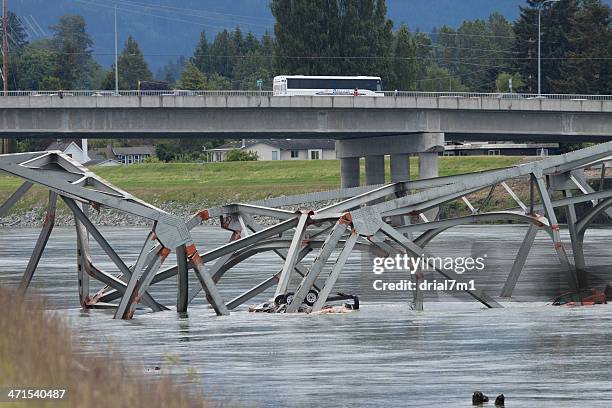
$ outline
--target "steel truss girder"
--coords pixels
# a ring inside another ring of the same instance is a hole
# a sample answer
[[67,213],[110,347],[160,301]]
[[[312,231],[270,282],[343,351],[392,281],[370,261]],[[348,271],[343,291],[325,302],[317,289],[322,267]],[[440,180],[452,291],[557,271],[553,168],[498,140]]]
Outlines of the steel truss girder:
[[551,225],[553,245],[566,276],[569,287],[574,290],[578,288],[578,284],[575,269],[570,262],[562,242],[561,240],[558,222],[552,204],[548,190],[545,184],[544,178],[541,176],[535,178],[535,183],[543,203],[546,215]]
[[311,290],[323,267],[338,244],[348,225],[345,219],[341,218],[336,224],[326,239],[310,269],[303,278],[294,296],[293,301],[287,305],[286,313],[296,313],[310,290]]
[[[139,301],[154,310],[166,309],[151,298],[147,291],[150,285],[173,276],[179,275],[176,302],[177,311],[185,312],[190,299],[201,290],[197,286],[189,293],[187,273],[192,268],[216,313],[222,315],[276,284],[276,293],[286,293],[295,273],[302,278],[293,304],[286,311],[296,311],[304,295],[312,288],[334,249],[341,250],[312,310],[321,309],[352,251],[370,248],[372,244],[364,244],[359,241],[368,236],[375,245],[377,239],[392,239],[413,256],[420,256],[425,246],[439,234],[457,225],[506,220],[529,224],[529,228],[501,296],[511,296],[539,228],[545,230],[551,237],[561,263],[567,271],[570,287],[576,275],[560,240],[555,209],[564,207],[568,214],[574,259],[578,271],[585,265],[579,249],[585,232],[596,215],[609,211],[612,201],[612,191],[603,189],[604,183],[600,182],[600,191],[594,191],[584,180],[583,169],[607,161],[612,151],[612,142],[518,166],[469,174],[313,193],[228,205],[203,211],[186,222],[138,199],[105,181],[63,154],[52,152],[0,156],[0,170],[24,179],[25,183],[0,207],[0,217],[34,184],[42,185],[64,200],[76,217],[79,276],[79,296],[83,307],[115,307],[117,317],[130,317]],[[135,265],[129,269],[88,218],[86,212],[88,206],[114,209],[152,221],[152,233]],[[263,251],[274,251],[283,261],[283,267],[275,274],[224,305],[215,285],[229,269]],[[193,244],[189,231],[203,220],[221,216],[228,223],[223,226],[233,231],[232,241],[200,255]],[[422,213],[447,202],[464,199],[467,195],[490,188],[488,195],[477,208],[466,200],[472,214],[468,216],[429,221]],[[119,269],[122,277],[115,277],[96,268],[89,256],[89,235],[95,239]],[[523,202],[508,185],[509,180],[530,177],[533,181],[533,191],[538,190],[543,203]],[[566,189],[563,199],[553,199],[546,186],[545,177],[560,175],[577,185],[578,194]],[[498,183],[520,208],[483,211]],[[275,207],[298,205],[326,200],[340,201],[316,210],[295,212]],[[593,201],[593,208],[578,221],[573,212],[574,204]],[[364,233],[369,227],[359,218],[365,208],[375,215],[376,231]],[[168,252],[167,247],[177,251],[177,264],[157,273]],[[91,299],[89,293],[89,276],[108,285]],[[253,222],[252,216],[263,216],[281,221],[267,228]],[[33,255],[41,253],[51,228],[44,227]],[[490,307],[498,304],[485,294],[477,291],[469,294]],[[303,263],[306,254],[318,248],[318,255],[310,265]],[[421,216],[420,223],[412,224],[407,214]],[[341,226],[341,220],[351,220],[351,211],[354,222]],[[418,232],[422,233],[414,240],[405,237]],[[330,226],[317,231],[313,225]],[[113,306],[109,302],[118,299],[120,304]],[[327,233],[325,240],[314,237]],[[534,211],[543,211],[546,216],[538,215]],[[601,178],[606,176],[603,165]],[[351,233],[342,238],[348,229]],[[355,222],[362,222],[357,229]]]
[[[74,200],[62,196],[61,198],[79,221],[84,225],[88,232],[97,242],[103,250],[113,262],[126,279],[130,279],[132,275],[131,271],[98,230],[78,206]],[[154,311],[166,310],[167,309],[158,303],[148,294],[148,293],[144,293],[142,301]]]
[[33,182],[26,181],[0,206],[0,217],[3,217],[10,208],[19,201],[24,194],[33,186]]
[[513,264],[511,271],[501,291],[501,297],[511,297],[517,282],[526,262],[528,255],[537,235],[538,230],[535,225],[530,225]]
[[[429,253],[408,239],[386,223],[381,222],[380,226],[383,233],[396,242],[412,255],[418,257],[423,255],[428,257],[432,257]],[[478,290],[473,291],[471,290],[464,291],[489,308],[498,308],[502,306],[482,291]],[[461,282],[461,277],[454,272],[436,268],[434,268],[437,272],[448,279],[452,279],[458,282]]]

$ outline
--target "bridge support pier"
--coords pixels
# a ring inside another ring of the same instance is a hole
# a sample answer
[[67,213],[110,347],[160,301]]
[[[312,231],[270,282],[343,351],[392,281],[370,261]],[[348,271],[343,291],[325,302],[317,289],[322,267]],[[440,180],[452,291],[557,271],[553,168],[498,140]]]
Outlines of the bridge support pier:
[[444,133],[436,133],[424,133],[390,136],[384,136],[337,140],[336,145],[336,156],[340,159],[342,188],[354,187],[359,185],[359,159],[365,156],[366,168],[366,185],[385,184],[385,155],[391,155],[391,182],[410,180],[410,171],[409,156],[418,154],[420,158],[420,178],[436,177],[438,173],[438,153],[443,150],[444,142]]
[[400,154],[390,154],[390,166],[391,182],[395,183],[396,182],[406,181],[410,180],[410,154],[406,153]]
[[[433,153],[419,153],[419,179],[426,179],[431,178],[438,177],[439,173],[439,157],[437,152]],[[425,217],[430,221],[433,221],[437,218],[439,211],[438,207],[424,212]]]
[[348,157],[346,158],[341,158],[340,161],[341,183],[341,188],[347,188],[358,187],[360,184],[360,157]]
[[438,177],[439,173],[439,156],[437,152],[432,153],[419,153],[419,179],[424,179]]
[[385,155],[370,155],[365,157],[366,185],[370,185],[385,184]]

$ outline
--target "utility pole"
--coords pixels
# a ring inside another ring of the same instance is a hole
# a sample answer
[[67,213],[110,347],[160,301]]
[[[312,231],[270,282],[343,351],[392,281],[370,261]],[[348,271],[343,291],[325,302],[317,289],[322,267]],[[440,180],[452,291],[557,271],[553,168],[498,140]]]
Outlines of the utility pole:
[[538,9],[538,96],[542,97],[541,96],[541,39],[541,14],[542,10],[546,4],[551,3],[556,3],[561,0],[544,0],[540,5]]
[[4,96],[8,96],[8,76],[9,72],[8,63],[9,52],[8,47],[8,17],[6,7],[6,0],[2,0],[2,22],[3,34],[2,43],[3,65],[2,71],[3,75],[3,84]]
[[[9,74],[8,61],[9,56],[8,41],[8,18],[6,6],[6,0],[2,0],[2,27],[3,31],[2,46],[3,64],[2,71],[3,81],[3,85],[4,97],[8,96],[8,78]],[[3,139],[2,153],[6,154],[11,153],[11,139]]]
[[119,83],[118,56],[118,41],[117,18],[117,4],[115,4],[114,11],[114,18],[115,52],[115,90],[118,95],[119,89]]

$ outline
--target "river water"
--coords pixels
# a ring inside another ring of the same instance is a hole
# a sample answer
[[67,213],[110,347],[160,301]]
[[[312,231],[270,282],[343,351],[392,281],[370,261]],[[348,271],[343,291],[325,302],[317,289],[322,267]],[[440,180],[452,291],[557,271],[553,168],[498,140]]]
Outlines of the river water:
[[[547,299],[563,290],[563,280],[559,278],[559,265],[549,240],[542,234],[538,238],[516,288],[514,301],[504,302],[504,309],[484,309],[477,303],[440,293],[427,294],[424,313],[410,310],[407,293],[374,293],[370,290],[372,274],[360,266],[361,256],[353,256],[337,285],[362,295],[362,307],[358,312],[341,315],[248,314],[243,307],[226,317],[215,317],[199,296],[187,315],[180,316],[171,311],[154,314],[140,313],[131,321],[113,321],[111,311],[80,311],[77,298],[74,229],[60,228],[54,231],[31,287],[33,291],[44,294],[69,320],[75,336],[87,353],[106,354],[110,346],[153,377],[162,372],[171,373],[190,389],[203,391],[211,399],[231,405],[265,407],[295,406],[308,407],[471,406],[471,393],[477,389],[492,397],[503,392],[509,407],[539,407],[612,406],[612,309],[608,305],[572,308],[548,306]],[[526,229],[518,226],[458,227],[433,240],[430,251],[447,256],[486,254],[487,264],[484,275],[478,276],[478,285],[493,295],[499,294]],[[37,236],[36,229],[0,230],[0,284],[17,285]],[[279,269],[280,261],[272,255],[260,255],[228,272],[219,285],[226,300],[244,291]],[[612,229],[591,229],[587,234],[585,248],[592,284],[600,288],[612,273]],[[128,263],[133,262],[146,233],[144,229],[109,228],[101,230]],[[203,251],[228,241],[227,233],[204,228],[194,231],[194,237]],[[166,305],[175,302],[174,280],[154,286],[152,295]],[[111,262],[94,245],[93,258],[103,269],[113,270]]]

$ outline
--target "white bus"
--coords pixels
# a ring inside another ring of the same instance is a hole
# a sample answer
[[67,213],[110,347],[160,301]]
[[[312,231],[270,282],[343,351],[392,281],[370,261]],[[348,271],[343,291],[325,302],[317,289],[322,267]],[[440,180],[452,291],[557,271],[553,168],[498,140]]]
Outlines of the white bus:
[[310,76],[294,75],[292,76],[275,76],[273,86],[273,96],[293,96],[298,95],[321,96],[369,96],[380,97],[384,96],[381,77],[355,76]]

